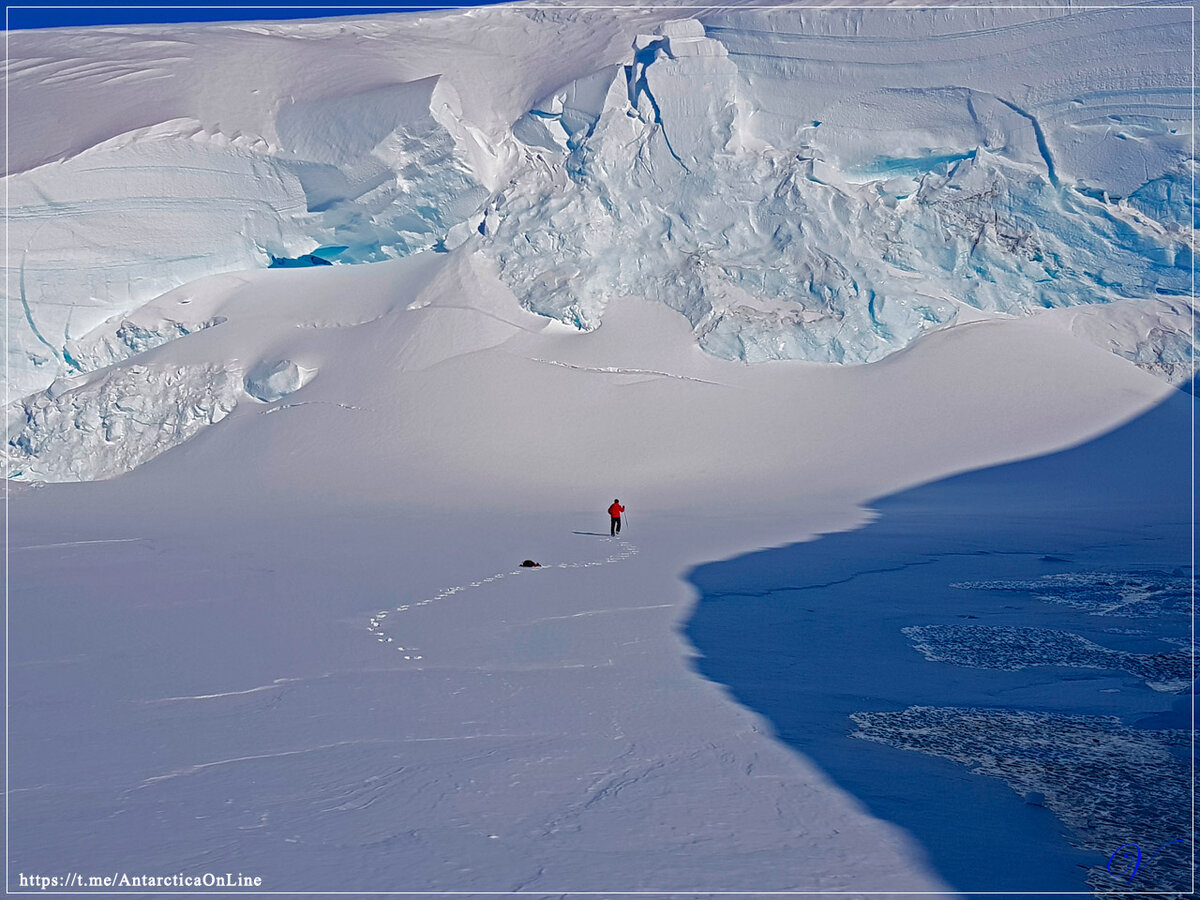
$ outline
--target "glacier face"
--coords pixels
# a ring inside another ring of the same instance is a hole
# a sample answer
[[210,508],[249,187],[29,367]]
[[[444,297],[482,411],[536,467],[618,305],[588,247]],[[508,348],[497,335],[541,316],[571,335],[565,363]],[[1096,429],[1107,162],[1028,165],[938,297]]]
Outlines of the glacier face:
[[[1160,309],[1175,313],[1190,288],[1192,208],[1184,21],[1179,10],[717,10],[627,36],[628,55],[559,86],[497,138],[471,122],[450,79],[435,76],[309,98],[278,92],[256,134],[183,117],[121,133],[72,156],[9,176],[9,385],[18,397],[82,370],[67,348],[103,324],[194,278],[318,253],[336,262],[367,262],[475,241],[499,263],[504,279],[528,308],[586,330],[599,326],[606,303],[623,294],[658,299],[687,316],[704,348],[722,357],[862,363],[879,359],[955,318],[963,305],[998,314],[1117,300],[1168,300]],[[1118,351],[1137,362],[1184,355],[1168,324],[1156,340]],[[529,73],[492,73],[523,88]]]
[[434,247],[449,228],[479,207],[491,193],[478,181],[472,161],[484,158],[477,136],[461,122],[460,99],[446,80],[434,77],[325,100],[280,102],[272,139],[241,133],[231,137],[194,119],[178,119],[120,134],[72,157],[8,177],[9,258],[5,278],[9,324],[8,365],[10,391],[19,397],[43,387],[56,377],[90,371],[84,357],[71,353],[71,345],[178,286],[210,274],[258,268],[330,247],[333,259],[348,263],[370,262],[410,255]]
[[[705,350],[733,360],[797,359],[844,363],[874,362],[953,319],[964,305],[987,313],[1022,314],[1045,308],[1142,299],[1150,316],[1178,316],[1190,292],[1194,211],[1185,195],[1193,163],[1183,157],[1183,105],[1157,118],[1107,115],[1109,130],[1126,128],[1125,140],[1146,145],[1143,183],[1130,180],[1120,158],[1116,178],[1064,179],[1056,162],[1057,143],[1035,114],[999,94],[964,86],[880,87],[854,80],[856,94],[832,97],[806,121],[782,113],[781,97],[804,105],[804,83],[782,77],[778,49],[807,37],[729,26],[707,28],[697,20],[679,20],[636,39],[627,62],[610,73],[606,91],[594,75],[546,97],[513,131],[527,146],[525,169],[490,204],[478,227],[506,282],[530,309],[586,330],[599,326],[607,303],[620,295],[656,298],[687,316]],[[1119,353],[1184,378],[1191,342],[1169,328]],[[1045,20],[1015,25],[1014,42],[1044,40]],[[1088,177],[1108,173],[1092,159]],[[1131,190],[1126,198],[1107,193],[1108,188]]]
[[241,397],[241,375],[232,364],[214,363],[186,366],[132,365],[107,369],[89,376],[57,380],[49,388],[26,399],[21,406],[25,421],[7,446],[12,477],[23,480],[87,481],[114,477],[189,439],[231,413]]
[[[92,110],[54,135],[62,159],[20,144],[8,177],[7,354],[9,455],[21,477],[101,478],[125,470],[221,419],[240,400],[270,401],[304,386],[309,371],[288,360],[192,359],[186,372],[171,372],[139,354],[222,323],[221,316],[160,301],[202,276],[308,262],[367,263],[432,251],[483,254],[526,309],[587,331],[601,326],[607,305],[625,296],[654,299],[685,315],[704,350],[727,359],[870,363],[958,320],[1073,306],[1072,330],[1164,378],[1180,382],[1193,374],[1191,279],[1196,212],[1192,195],[1189,21],[1179,9],[713,9],[688,19],[670,11],[551,12],[514,7],[443,16],[430,25],[456,40],[438,57],[423,32],[366,20],[334,26],[275,23],[158,42],[144,31],[14,36],[9,85],[17,112],[37,126],[41,94],[125,110],[99,139]],[[70,463],[72,452],[111,439],[135,447],[101,472]],[[483,19],[511,42],[477,47],[482,68],[469,62]],[[215,391],[192,396],[176,386],[212,376]],[[91,40],[122,66],[83,60]]]

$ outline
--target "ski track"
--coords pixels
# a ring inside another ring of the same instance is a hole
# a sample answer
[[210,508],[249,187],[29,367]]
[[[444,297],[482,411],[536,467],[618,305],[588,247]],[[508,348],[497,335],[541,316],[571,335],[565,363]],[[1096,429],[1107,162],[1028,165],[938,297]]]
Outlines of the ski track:
[[103,544],[126,543],[132,543],[144,541],[144,538],[120,538],[118,539],[100,539],[73,541],[45,544],[30,545],[22,547],[16,547],[11,549],[18,550],[28,550],[59,549],[79,546]]
[[246,689],[204,694],[167,697],[140,701],[143,705],[150,705],[227,698],[225,697],[243,696],[268,691],[281,689],[288,684],[303,680],[296,678],[279,678],[268,684]]
[[299,401],[272,407],[259,412],[260,415],[269,415],[284,410],[310,405],[320,405],[335,406],[343,409],[357,411],[374,411],[367,408],[339,402],[329,401],[311,400],[313,401]]
[[589,610],[570,614],[542,617],[529,621],[524,625],[533,625],[545,622],[626,612],[655,610],[672,608],[675,604],[667,604],[631,607],[617,607],[605,609]]
[[[433,596],[398,606],[391,610],[380,610],[370,616],[367,630],[381,644],[392,644],[397,652],[404,653],[404,660],[421,661],[425,658],[416,652],[420,648],[398,644],[394,635],[384,627],[384,621],[391,612],[405,612],[417,607],[425,606],[475,588],[496,582],[505,578],[533,572],[557,569],[576,569],[597,567],[626,560],[639,553],[637,546],[625,540],[618,540],[618,552],[599,560],[564,562],[531,568],[520,567],[465,584],[443,588]],[[601,611],[590,611],[578,615],[595,614]]]
[[582,371],[604,374],[661,377],[719,386],[728,386],[721,383],[695,377],[662,371],[636,368],[616,367],[600,367],[580,365],[554,360],[529,357],[530,361],[542,364]]

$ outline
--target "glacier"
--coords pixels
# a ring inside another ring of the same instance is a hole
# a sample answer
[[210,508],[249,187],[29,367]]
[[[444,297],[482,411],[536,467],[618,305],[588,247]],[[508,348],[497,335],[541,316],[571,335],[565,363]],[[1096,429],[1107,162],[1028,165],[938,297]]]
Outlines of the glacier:
[[[463,13],[571,60],[550,69],[488,65],[485,81],[462,60],[387,72],[372,60],[355,79],[356,51],[368,41],[396,54],[430,39],[411,19],[211,26],[230,41],[187,44],[159,27],[15,33],[8,82],[16,114],[30,114],[31,136],[11,135],[6,276],[9,456],[20,478],[79,478],[84,469],[47,463],[61,444],[174,423],[180,441],[242,400],[272,402],[285,396],[247,373],[262,360],[206,359],[170,378],[222,376],[209,408],[145,383],[146,402],[170,404],[113,428],[67,427],[85,408],[105,422],[128,408],[99,398],[130,392],[155,369],[132,362],[139,353],[212,326],[220,317],[180,321],[146,311],[201,278],[280,266],[373,263],[431,253],[480,258],[527,310],[585,332],[600,328],[610,304],[630,297],[657,301],[685,316],[697,345],[720,359],[865,364],[885,359],[935,330],[984,319],[1072,309],[1071,330],[1166,380],[1181,383],[1194,372],[1191,288],[1195,226],[1186,18],[1177,8],[849,10],[719,8],[686,18],[669,9],[590,11],[595,40],[584,50],[570,44],[562,15],[518,6]],[[205,73],[194,90],[158,103],[137,128],[107,135],[90,119],[52,134],[34,109],[40,91],[123,104],[143,79],[156,80]],[[249,64],[268,47],[289,49],[286,62],[233,90],[217,72]],[[122,455],[92,475],[106,478],[150,457]],[[337,78],[322,84],[307,73],[320,53]],[[431,34],[457,20],[447,13],[423,24]],[[307,381],[296,369],[284,380],[296,391]],[[177,442],[158,437],[144,443],[156,452]],[[488,46],[479,52],[506,61],[505,51]]]
[[[954,322],[962,309],[1018,315],[1045,308],[1145,299],[1143,313],[1174,320],[1173,335],[1146,355],[1143,340],[1123,349],[1135,361],[1149,355],[1179,378],[1191,344],[1177,326],[1188,310],[1195,211],[1183,197],[1195,160],[1185,159],[1186,103],[1177,92],[1175,112],[1127,125],[1147,151],[1146,182],[1135,186],[1126,178],[1087,180],[1096,172],[1081,166],[1068,182],[1036,114],[991,91],[965,86],[873,87],[852,78],[855,94],[814,109],[810,122],[772,112],[764,99],[773,92],[804,105],[805,81],[786,79],[780,60],[806,62],[804,32],[781,32],[783,13],[723,13],[728,24],[707,28],[698,19],[677,20],[635,40],[632,54],[601,89],[594,74],[544,99],[514,130],[528,145],[526,169],[490,205],[478,225],[508,284],[528,308],[583,329],[599,328],[606,305],[618,296],[656,298],[687,316],[702,347],[721,357],[746,360],[795,359],[842,363],[870,363],[906,346],[927,331]],[[1072,28],[1038,21],[1013,25],[1017,45],[1044,39],[1047,28]],[[1109,100],[1092,97],[1093,115]],[[1124,121],[1110,112],[1109,132]]]
[[206,275],[265,267],[280,260],[335,248],[334,257],[343,262],[372,262],[431,249],[450,224],[474,210],[489,194],[466,169],[471,135],[460,128],[455,91],[441,79],[432,78],[331,100],[290,102],[280,108],[275,123],[278,144],[269,145],[263,137],[206,130],[197,119],[180,119],[119,135],[72,157],[14,174],[8,179],[9,267],[5,280],[18,296],[8,298],[10,323],[9,366],[11,391],[21,396],[57,375],[90,371],[68,348],[116,317],[125,316],[172,289]]

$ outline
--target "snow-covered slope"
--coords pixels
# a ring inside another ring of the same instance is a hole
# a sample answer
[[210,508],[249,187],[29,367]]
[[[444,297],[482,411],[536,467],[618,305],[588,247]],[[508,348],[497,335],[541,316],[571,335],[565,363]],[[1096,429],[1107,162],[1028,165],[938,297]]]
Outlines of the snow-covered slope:
[[666,10],[550,11],[514,7],[327,22],[121,28],[14,33],[7,76],[11,116],[6,289],[10,397],[21,398],[103,362],[84,349],[123,329],[125,316],[200,276],[300,262],[360,263],[461,246],[490,257],[522,306],[582,329],[596,328],[613,297],[658,299],[686,316],[702,348],[724,358],[870,362],[906,346],[928,331],[983,314],[1025,314],[1048,307],[1109,304],[1102,326],[1082,330],[1136,362],[1173,380],[1188,376],[1191,260],[1189,22],[1182,9],[717,10],[683,19]]
[[[343,21],[91,29],[12,33],[7,78],[10,108],[8,195],[9,252],[5,284],[8,317],[8,380],[14,398],[44,388],[58,375],[90,370],[70,347],[110,318],[127,315],[165,292],[204,275],[257,268],[311,254],[350,263],[393,258],[434,247],[450,227],[483,205],[499,182],[508,127],[548,84],[600,65],[628,23],[609,15],[575,14],[569,30],[555,13],[467,11],[456,15],[398,16]],[[487,29],[475,27],[479,15],[487,17]],[[512,67],[518,47],[524,66]]]

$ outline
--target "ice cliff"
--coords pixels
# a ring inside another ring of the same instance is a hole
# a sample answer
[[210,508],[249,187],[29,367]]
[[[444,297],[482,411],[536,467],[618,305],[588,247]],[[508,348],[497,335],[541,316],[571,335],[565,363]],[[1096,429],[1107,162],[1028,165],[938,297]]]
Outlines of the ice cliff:
[[478,208],[490,194],[473,175],[470,160],[479,153],[469,128],[463,124],[455,90],[437,77],[322,100],[280,99],[271,139],[242,133],[231,137],[194,119],[178,119],[121,134],[71,157],[12,175],[8,180],[9,257],[7,269],[10,389],[18,396],[45,385],[56,376],[88,370],[70,348],[113,317],[128,314],[171,289],[208,274],[258,268],[318,252],[340,262],[370,262],[431,249],[450,226]]
[[[479,227],[508,284],[530,309],[585,329],[599,327],[606,304],[618,296],[651,296],[688,316],[704,349],[727,358],[863,363],[883,358],[970,308],[988,313],[1025,314],[1037,309],[1138,300],[1141,314],[1170,323],[1152,339],[1126,324],[1119,351],[1171,377],[1189,375],[1188,303],[1194,211],[1186,197],[1194,162],[1185,158],[1184,106],[1155,105],[1159,118],[1123,113],[1130,100],[1116,90],[1069,101],[1089,110],[1047,127],[1035,113],[993,90],[953,85],[900,86],[877,86],[858,76],[844,97],[804,78],[816,40],[780,13],[744,13],[707,27],[696,20],[678,20],[637,38],[625,64],[570,84],[539,103],[513,130],[527,148],[525,167],[479,218]],[[1088,156],[1065,173],[1055,158],[1059,142],[1078,141],[1098,125],[1141,148],[1142,181],[1131,179],[1117,150],[1105,161]],[[1018,46],[1067,25],[1041,20],[1006,36]],[[911,74],[928,77],[916,60],[908,59]]]
[[[14,109],[51,148],[10,134],[6,292],[10,454],[21,477],[106,477],[179,442],[249,398],[276,400],[308,379],[291,360],[209,360],[179,371],[142,365],[137,354],[219,324],[220,316],[174,318],[153,311],[156,299],[205,275],[282,265],[365,263],[429,251],[484,255],[524,307],[583,330],[599,328],[608,304],[624,295],[658,300],[687,317],[702,348],[729,359],[870,363],[958,320],[1067,307],[1088,308],[1072,325],[1077,332],[1169,380],[1190,378],[1192,251],[1196,213],[1191,195],[1190,20],[1177,8],[876,10],[718,9],[687,19],[661,11],[550,12],[513,7],[442,15],[434,24],[451,49],[437,49],[406,16],[323,25],[279,23],[211,29],[191,44],[163,28],[13,33],[7,78]],[[139,446],[106,468],[65,461],[99,440]],[[59,131],[44,126],[46,97],[64,106]],[[115,110],[108,125],[86,106],[103,102]],[[130,433],[158,431],[140,443]]]

